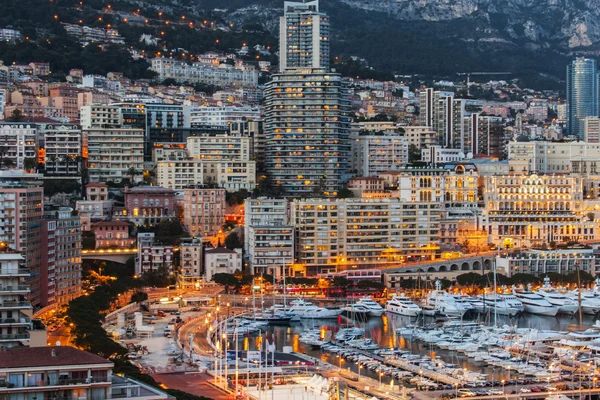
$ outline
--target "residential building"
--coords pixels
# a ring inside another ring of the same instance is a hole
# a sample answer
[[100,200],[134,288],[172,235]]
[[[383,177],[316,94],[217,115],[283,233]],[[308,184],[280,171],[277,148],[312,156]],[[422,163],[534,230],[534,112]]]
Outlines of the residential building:
[[33,75],[42,77],[47,76],[50,74],[50,67],[49,63],[43,62],[32,62],[28,64],[33,68]]
[[21,32],[18,30],[11,29],[7,28],[3,28],[1,29],[0,30],[0,40],[2,41],[6,41],[13,42],[21,39]]
[[99,128],[118,128],[122,126],[122,119],[120,107],[114,105],[100,104],[93,104],[80,107],[80,123],[82,129]]
[[28,282],[31,288],[30,300],[33,307],[39,307],[41,303],[41,225],[44,199],[43,190],[39,181],[33,181],[25,180],[29,177],[40,177],[33,174],[25,174],[21,175],[3,170],[0,174],[0,210],[4,216],[0,221],[0,240],[6,243],[11,248],[21,253],[24,257],[24,267],[28,272]]
[[[91,182],[97,182],[104,183],[108,181],[119,182],[126,178],[131,178],[131,174],[132,168],[138,174],[144,170],[144,132],[142,129],[126,128],[91,128],[83,131],[84,153],[84,157],[87,149],[89,178]],[[141,179],[139,175],[134,175],[134,179]]]
[[600,118],[597,116],[588,116],[590,117],[585,117],[583,121],[584,125],[584,141],[590,143],[600,143]]
[[177,60],[157,57],[152,59],[151,70],[158,74],[157,79],[164,80],[170,78],[180,83],[186,82],[191,84],[200,83],[222,87],[227,87],[234,86],[238,87],[258,85],[259,71],[252,65],[248,64],[230,65],[226,63],[218,65],[213,65],[197,62],[190,64]]
[[274,75],[272,80],[267,84],[266,93],[265,145],[266,172],[273,184],[281,185],[288,196],[304,196],[318,191],[328,196],[335,196],[342,185],[348,166],[350,147],[349,135],[350,131],[349,99],[347,89],[339,74],[331,73],[324,69],[314,69],[308,71],[302,70]]
[[91,231],[91,222],[108,219],[112,214],[114,201],[108,199],[108,188],[106,185],[98,183],[88,183],[86,186],[86,195],[85,199],[76,201],[76,206],[75,208],[81,220],[81,231]]
[[83,43],[90,42],[124,44],[124,38],[120,36],[118,30],[112,29],[97,28],[75,24],[61,23],[69,36],[73,36]]
[[226,192],[223,188],[218,188],[198,186],[194,188],[184,188],[184,199],[183,212],[184,218],[183,222],[187,232],[193,237],[200,235],[206,240],[217,235],[222,229],[225,222],[226,200]]
[[5,106],[6,106],[9,94],[8,95],[7,89],[3,88],[0,88],[0,121],[4,119],[5,111]]
[[188,158],[179,160],[159,161],[156,165],[156,180],[158,185],[176,190],[181,190],[190,186],[196,186],[205,184],[214,185],[225,189],[229,191],[234,191],[245,189],[250,191],[254,189],[256,185],[256,161],[222,161],[222,162]]
[[444,148],[441,146],[431,146],[426,149],[421,149],[421,161],[426,162],[433,165],[438,164],[461,161],[465,159],[465,153],[460,149],[448,148]]
[[45,123],[37,125],[39,146],[38,156],[44,164],[44,174],[47,176],[61,176],[78,177],[81,175],[82,163],[82,133],[80,127],[74,124],[50,124]]
[[397,129],[402,133],[404,133],[404,137],[407,139],[409,146],[414,146],[418,149],[426,149],[438,143],[438,135],[431,127],[427,126],[402,126]]
[[585,217],[582,205],[583,195],[583,179],[577,176],[525,174],[489,177],[485,179],[484,206],[482,226],[490,236],[490,241],[503,248],[539,246],[553,242],[586,241],[599,239],[597,223]]
[[408,163],[408,140],[398,132],[363,132],[351,137],[352,170],[357,176],[365,177],[378,176],[379,173],[393,170],[397,170]]
[[584,123],[585,117],[595,116],[599,116],[599,94],[598,69],[596,60],[590,58],[576,57],[567,67],[567,133],[581,139],[585,138]]
[[252,152],[250,136],[226,135],[199,135],[188,137],[186,147],[189,157],[200,160],[213,162],[226,161],[250,161]]
[[179,250],[180,256],[180,265],[177,278],[179,288],[184,289],[195,289],[199,287],[199,282],[202,278],[203,260],[203,245],[201,236],[194,238],[185,238],[181,239]]
[[188,159],[178,159],[174,160],[168,160],[158,161],[155,168],[157,185],[174,190],[182,190],[186,187],[200,185],[204,185],[204,174],[205,164],[202,160]]
[[283,275],[289,276],[293,276],[294,252],[294,227],[290,225],[252,225],[248,227],[248,235],[246,239],[248,250],[247,256],[254,275],[269,274],[275,276],[277,280],[282,279]]
[[497,258],[496,264],[498,268],[503,268],[507,276],[520,273],[531,274],[539,277],[543,277],[550,273],[562,274],[564,275],[578,271],[584,271],[596,277],[598,264],[596,251],[590,248],[565,248],[567,249],[545,250],[532,249],[525,252],[513,252],[504,254]]
[[329,69],[330,49],[330,40],[329,19],[327,15],[319,11],[319,0],[303,2],[296,2],[288,1],[284,2],[284,15],[280,17],[280,63],[280,72],[285,72],[290,69],[315,68]]
[[219,126],[228,127],[234,123],[242,123],[247,120],[259,120],[262,116],[262,111],[260,107],[243,105],[225,105],[221,106],[201,106],[191,110],[191,127],[210,126]]
[[57,209],[46,211],[42,220],[41,261],[41,305],[45,307],[49,305],[59,307],[67,304],[81,295],[81,281],[82,277],[81,260],[81,248],[82,240],[79,217],[73,215],[73,209],[68,207],[61,207]]
[[242,249],[231,250],[223,247],[217,247],[219,248],[205,249],[205,257],[204,261],[205,271],[204,275],[205,281],[211,281],[215,274],[222,273],[232,274],[236,271],[242,271]]
[[136,266],[135,273],[138,275],[151,271],[165,270],[172,274],[173,270],[174,255],[174,249],[172,245],[167,245],[155,242],[154,233],[138,233],[138,244],[137,242],[138,253],[136,257]]
[[383,178],[375,177],[356,177],[350,179],[348,183],[347,187],[354,195],[354,197],[375,198],[392,197],[392,194],[388,192],[385,192],[385,181]]
[[[20,254],[15,252],[8,246],[3,245],[0,249],[0,348],[27,346],[46,346],[45,331],[37,322],[32,320],[33,311],[31,303],[27,298],[30,294],[30,287],[27,281],[30,271],[24,268],[24,259]],[[4,359],[8,357],[0,357],[0,364]],[[3,391],[0,387],[0,397]]]
[[35,166],[37,159],[37,152],[38,146],[36,132],[36,125],[31,123],[23,122],[5,122],[0,124],[0,165],[9,168],[14,168],[18,170],[24,170],[26,166],[25,160],[29,169]]
[[91,224],[91,230],[95,236],[95,249],[120,248],[132,248],[136,242],[135,238],[129,237],[129,223],[124,221],[99,221]]
[[156,186],[137,186],[132,188],[127,187],[123,189],[125,213],[122,218],[131,221],[137,226],[151,226],[159,224],[161,221],[173,218],[177,216],[176,212],[175,193],[172,189]]
[[[257,198],[249,198],[245,200],[244,207],[244,237],[249,238],[250,233],[249,229],[253,226],[282,226],[289,225],[289,204],[286,199],[282,199],[263,197]],[[244,251],[248,252],[248,240],[244,241]]]
[[149,385],[112,373],[113,363],[97,355],[68,346],[45,346],[34,348],[21,347],[5,349],[0,358],[0,399],[103,399],[128,398],[134,400],[165,400],[174,398]]
[[588,143],[580,141],[565,142],[545,141],[533,141],[521,139],[508,143],[508,160],[510,169],[515,173],[560,174],[567,174],[571,173],[580,174],[596,174],[596,163],[600,158],[600,143]]
[[248,120],[241,122],[235,122],[229,125],[231,134],[238,135],[245,135],[250,137],[251,141],[251,147],[250,160],[254,160],[257,164],[257,170],[261,171],[264,170],[265,158],[265,145],[264,122],[261,118],[256,120]]
[[408,202],[397,199],[353,199],[317,199],[293,200],[291,204],[291,223],[295,228],[296,263],[301,266],[306,276],[313,276],[320,273],[329,273],[353,269],[374,268],[400,264],[415,257],[434,258],[439,248],[436,244],[439,234],[439,222],[440,202]]
[[472,114],[470,127],[472,136],[472,147],[470,151],[474,155],[482,155],[504,159],[507,155],[507,150],[506,145],[508,141],[504,129],[504,121],[502,117],[484,116],[476,114]]

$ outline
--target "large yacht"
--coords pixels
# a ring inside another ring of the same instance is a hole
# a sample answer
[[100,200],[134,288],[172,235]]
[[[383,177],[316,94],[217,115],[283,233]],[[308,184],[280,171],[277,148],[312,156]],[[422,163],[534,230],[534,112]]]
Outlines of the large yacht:
[[305,319],[328,319],[337,318],[343,311],[340,309],[328,308],[320,307],[316,306],[309,302],[305,301],[301,299],[296,299],[291,302],[289,308],[288,313],[296,314]]
[[513,294],[522,302],[524,307],[524,311],[529,313],[548,316],[556,316],[559,310],[557,306],[552,304],[542,296],[529,290],[513,290]]
[[495,312],[500,315],[507,315],[512,317],[523,311],[524,307],[522,302],[513,295],[499,295],[494,293],[477,296],[482,302],[484,306],[484,310],[490,310],[491,312]]
[[441,282],[436,279],[435,285],[436,289],[429,293],[426,299],[426,304],[435,308],[435,310],[448,317],[456,317],[460,318],[469,310],[461,302],[457,302],[453,296],[441,289]]
[[[582,312],[589,315],[595,315],[600,313],[600,294],[599,290],[600,284],[600,279],[596,279],[596,283],[595,287],[591,290],[581,290],[581,302]],[[578,291],[581,289],[574,289],[573,291],[565,293],[566,296],[573,300],[578,304],[579,302],[579,296]]]
[[369,310],[368,315],[372,317],[379,317],[383,314],[384,310],[384,309],[380,304],[376,302],[370,297],[361,297],[357,303],[356,302],[357,306],[359,304],[364,306],[368,308]]
[[394,295],[392,299],[387,302],[385,306],[385,311],[391,313],[407,316],[417,316],[421,313],[421,309],[418,305],[414,303],[407,297],[403,294],[399,295]]
[[343,306],[341,309],[345,314],[346,315],[352,317],[352,318],[357,317],[365,317],[369,315],[370,311],[370,310],[366,305],[358,303],[351,303]]
[[558,312],[571,315],[575,314],[578,310],[578,303],[574,300],[559,292],[551,286],[549,277],[544,277],[544,284],[539,290],[535,292],[545,298],[549,303],[558,307]]

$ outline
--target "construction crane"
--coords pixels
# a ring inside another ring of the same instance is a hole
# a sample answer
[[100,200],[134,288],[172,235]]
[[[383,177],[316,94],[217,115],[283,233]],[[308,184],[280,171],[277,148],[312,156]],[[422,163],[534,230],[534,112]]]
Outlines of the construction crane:
[[462,76],[466,75],[467,76],[467,80],[466,84],[467,88],[467,93],[468,97],[470,95],[469,91],[470,81],[470,76],[473,75],[510,75],[513,73],[511,72],[463,72],[461,73],[457,73],[457,75]]

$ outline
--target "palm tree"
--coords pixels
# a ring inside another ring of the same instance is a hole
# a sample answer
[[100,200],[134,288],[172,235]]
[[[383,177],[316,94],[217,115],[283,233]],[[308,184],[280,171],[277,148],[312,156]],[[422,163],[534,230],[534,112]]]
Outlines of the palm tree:
[[138,175],[139,172],[133,167],[130,167],[127,172],[127,173],[130,177],[130,182],[133,186],[134,182],[134,179],[136,175]]

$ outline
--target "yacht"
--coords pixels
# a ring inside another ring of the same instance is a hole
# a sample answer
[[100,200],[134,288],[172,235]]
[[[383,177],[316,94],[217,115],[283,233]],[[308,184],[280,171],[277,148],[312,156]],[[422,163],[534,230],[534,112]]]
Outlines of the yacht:
[[370,297],[363,297],[359,299],[359,301],[355,304],[359,305],[357,304],[363,305],[369,309],[369,311],[368,315],[372,317],[379,317],[383,314],[384,310],[384,309],[380,304],[376,302]]
[[358,303],[351,303],[341,307],[342,312],[344,312],[347,316],[356,317],[362,317],[367,316],[370,314],[370,310],[366,305]]
[[[589,290],[581,291],[581,301],[582,313],[590,315],[597,315],[600,311],[600,296],[595,291]],[[574,301],[578,304],[579,300],[579,293],[578,295],[579,288],[572,291],[565,293],[566,296]]]
[[482,301],[485,308],[500,315],[507,315],[512,317],[523,311],[524,307],[522,302],[513,295],[484,294],[477,297]]
[[426,299],[426,304],[433,307],[443,315],[449,317],[456,317],[461,318],[468,310],[461,302],[457,302],[456,299],[445,291],[441,289],[441,282],[436,279],[435,285],[436,289],[429,293]]
[[558,312],[571,315],[575,314],[578,310],[578,303],[572,299],[554,289],[550,283],[550,279],[547,275],[544,279],[544,284],[539,290],[535,292],[545,298],[549,303],[558,307]]
[[316,306],[309,302],[305,301],[301,299],[296,299],[291,302],[289,308],[289,313],[298,315],[304,319],[329,319],[336,318],[344,311],[336,308],[328,308],[320,307]]
[[417,316],[421,313],[421,309],[418,305],[414,303],[407,297],[403,294],[399,295],[394,295],[392,299],[387,302],[385,306],[385,311],[391,313],[407,316]]
[[556,316],[559,310],[558,306],[552,304],[541,295],[528,290],[514,290],[513,293],[523,304],[524,308],[524,311],[529,313],[548,316]]

